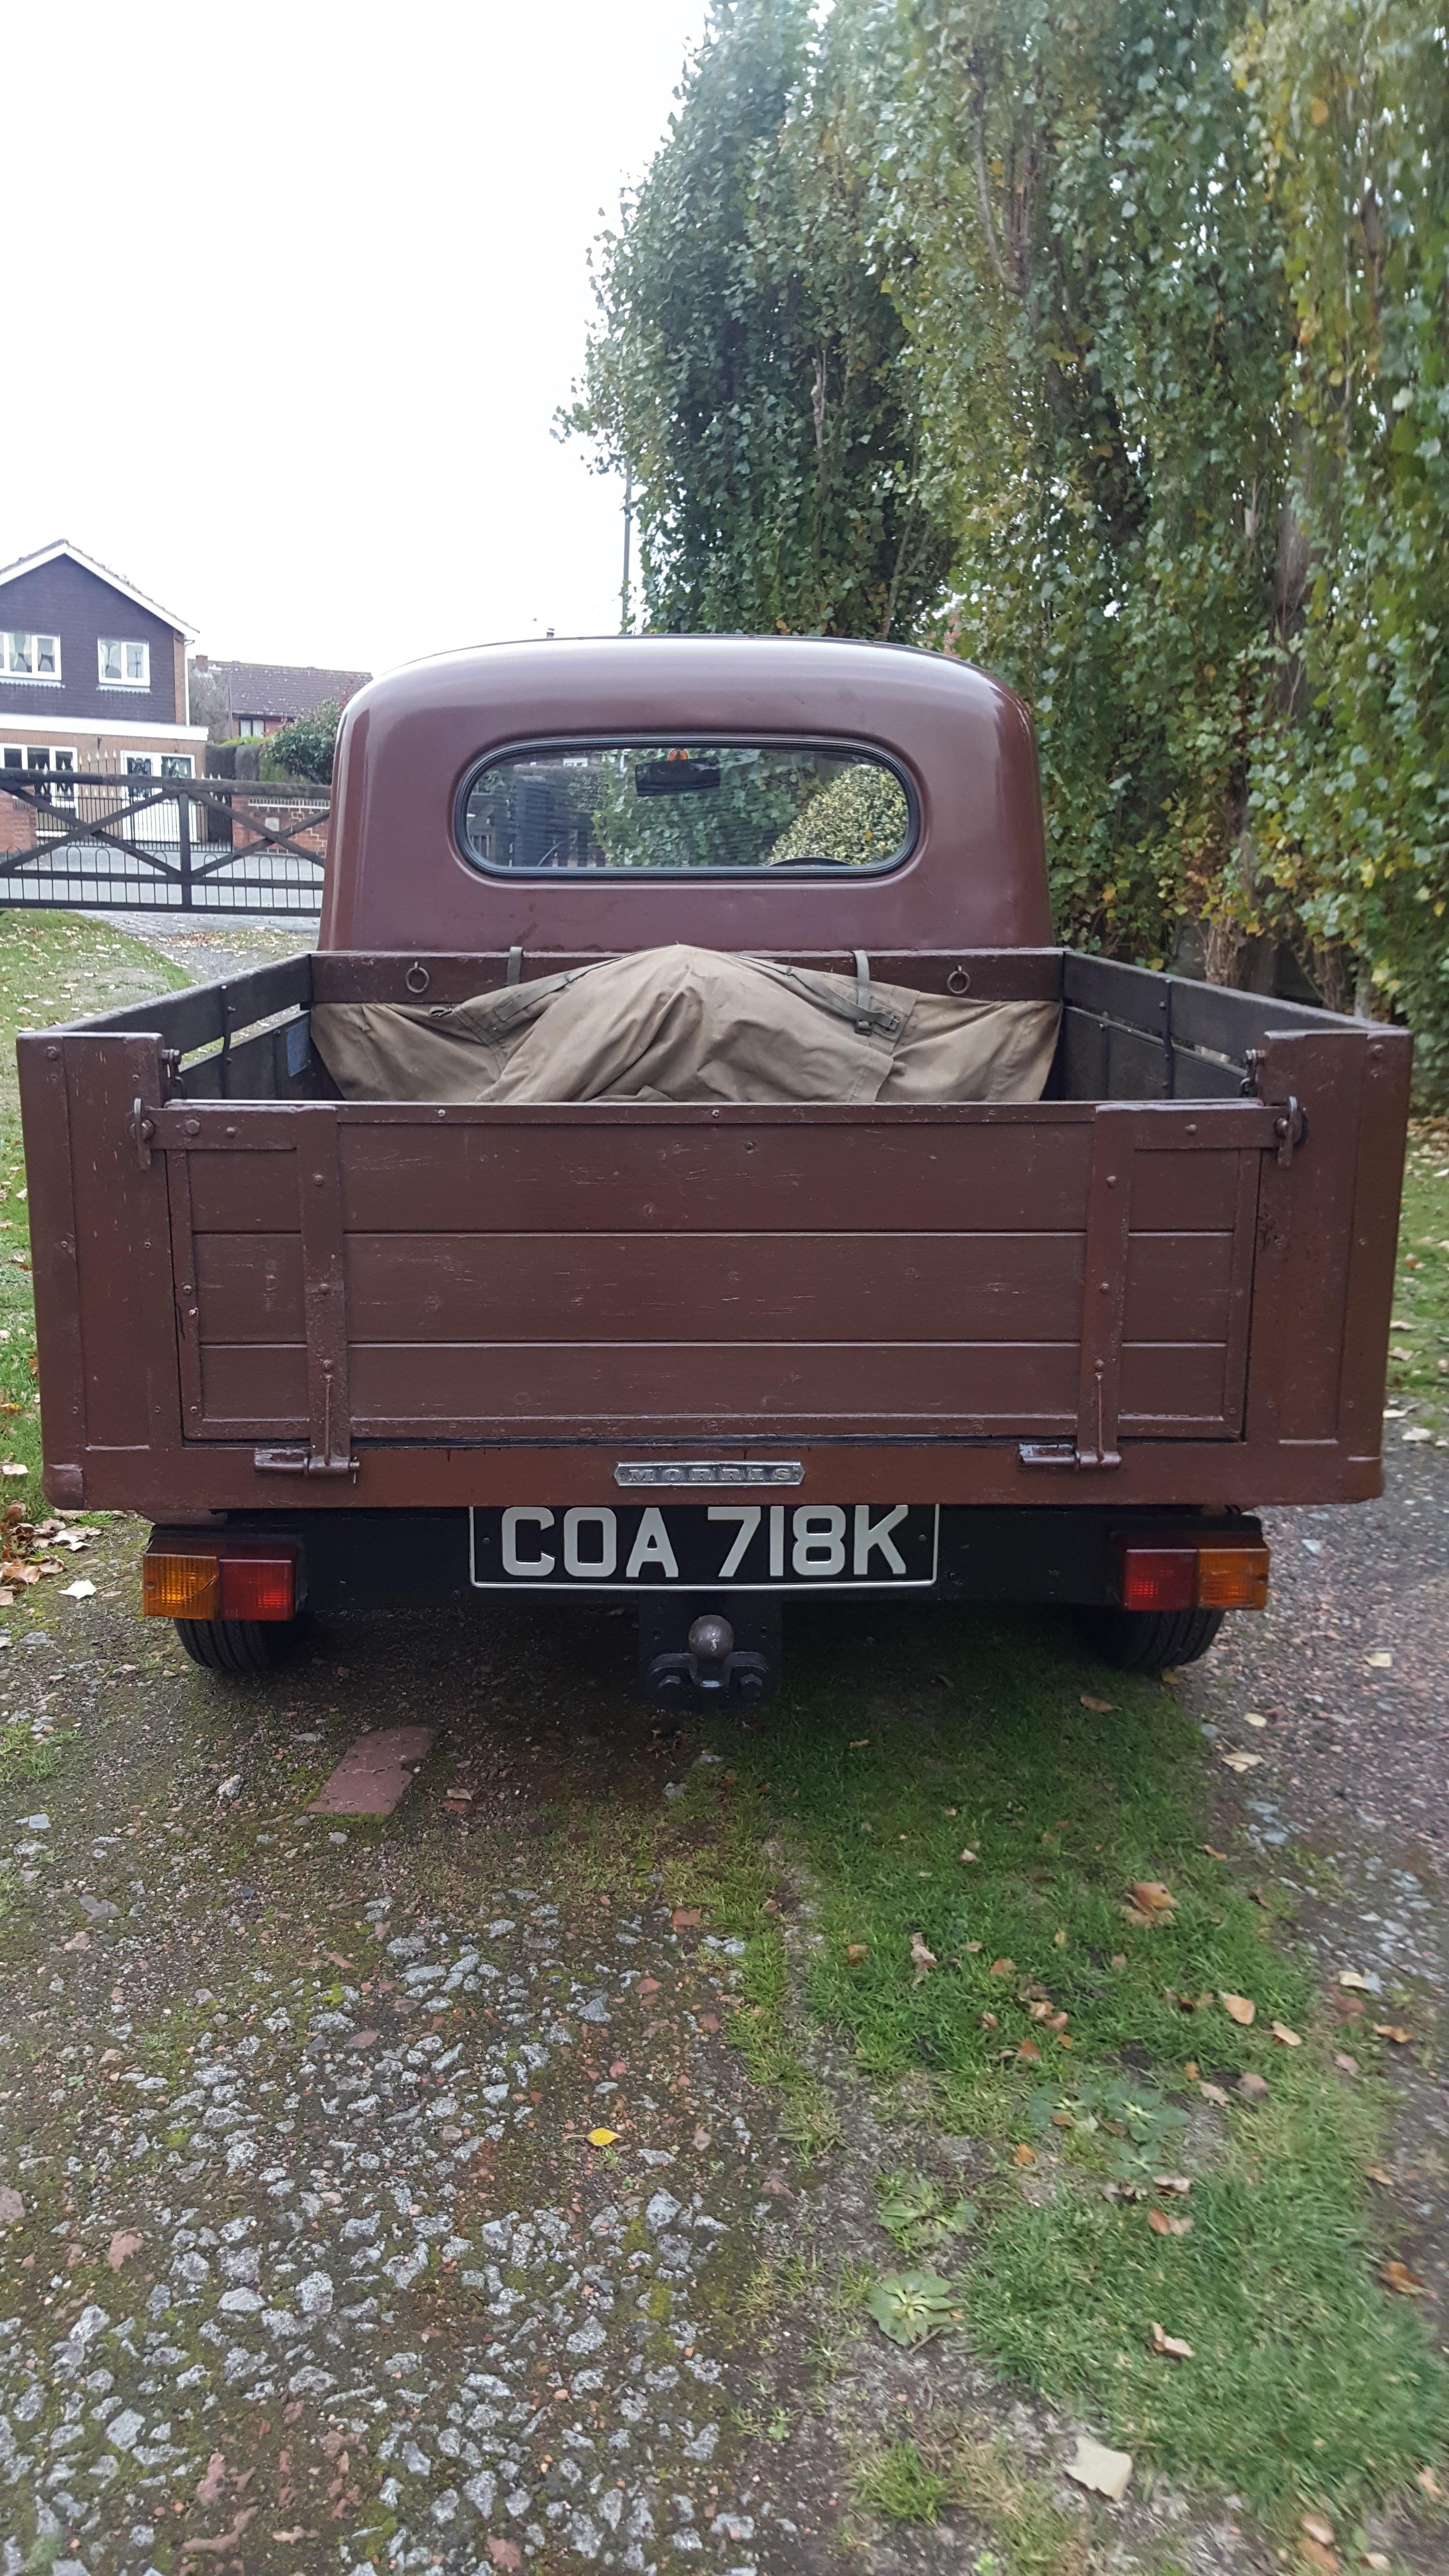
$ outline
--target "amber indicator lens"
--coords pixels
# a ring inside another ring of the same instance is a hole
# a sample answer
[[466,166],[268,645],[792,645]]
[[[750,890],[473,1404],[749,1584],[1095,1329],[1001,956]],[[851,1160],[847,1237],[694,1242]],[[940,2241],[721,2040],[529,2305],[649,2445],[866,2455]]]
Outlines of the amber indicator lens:
[[1131,1610],[1157,1612],[1187,1609],[1194,1605],[1198,1554],[1193,1547],[1146,1547],[1129,1545],[1122,1550],[1122,1606]]
[[143,1588],[143,1612],[148,1615],[178,1619],[209,1620],[219,1616],[220,1570],[216,1552],[181,1553],[148,1549],[142,1560]]
[[220,1616],[229,1619],[267,1621],[289,1620],[294,1614],[296,1589],[295,1558],[288,1553],[271,1556],[251,1555],[220,1559]]
[[1266,1545],[1246,1547],[1203,1548],[1197,1551],[1196,1607],[1263,1609],[1267,1604],[1270,1558]]

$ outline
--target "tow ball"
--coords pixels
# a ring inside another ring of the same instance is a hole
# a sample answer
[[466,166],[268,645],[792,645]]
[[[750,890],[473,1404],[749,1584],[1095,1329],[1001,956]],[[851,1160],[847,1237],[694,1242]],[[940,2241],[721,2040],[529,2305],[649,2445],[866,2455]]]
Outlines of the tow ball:
[[689,1606],[666,1602],[640,1607],[640,1678],[646,1697],[659,1702],[677,1702],[692,1696],[759,1701],[773,1690],[779,1655],[779,1612],[766,1607],[728,1614],[712,1607],[689,1614]]

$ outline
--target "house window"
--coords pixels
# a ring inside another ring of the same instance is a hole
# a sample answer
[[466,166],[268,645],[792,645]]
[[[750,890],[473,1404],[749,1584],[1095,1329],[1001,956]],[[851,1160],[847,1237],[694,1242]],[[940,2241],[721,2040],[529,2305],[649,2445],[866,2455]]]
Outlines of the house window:
[[61,651],[57,636],[9,629],[0,636],[0,663],[8,676],[57,681],[61,678]]
[[245,715],[236,719],[236,735],[240,738],[264,738],[266,731],[266,720],[263,716]]
[[74,812],[76,800],[75,776],[77,755],[74,748],[55,748],[27,747],[6,744],[0,747],[0,767],[8,771],[26,770],[32,773],[47,773],[55,782],[45,798],[47,804]]
[[102,684],[136,688],[149,688],[149,645],[145,642],[120,639],[98,639],[99,680]]
[[190,779],[194,774],[194,761],[192,755],[155,753],[126,753],[124,760],[124,775],[135,778]]

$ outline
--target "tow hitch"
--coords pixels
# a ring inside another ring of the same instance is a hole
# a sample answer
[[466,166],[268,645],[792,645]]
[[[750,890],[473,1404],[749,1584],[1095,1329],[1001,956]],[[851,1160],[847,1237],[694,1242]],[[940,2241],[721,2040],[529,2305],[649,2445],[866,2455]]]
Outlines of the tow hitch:
[[731,1600],[726,1610],[673,1599],[641,1601],[639,1613],[639,1673],[644,1696],[655,1702],[676,1703],[690,1696],[760,1701],[774,1692],[779,1666],[781,1617],[779,1603]]

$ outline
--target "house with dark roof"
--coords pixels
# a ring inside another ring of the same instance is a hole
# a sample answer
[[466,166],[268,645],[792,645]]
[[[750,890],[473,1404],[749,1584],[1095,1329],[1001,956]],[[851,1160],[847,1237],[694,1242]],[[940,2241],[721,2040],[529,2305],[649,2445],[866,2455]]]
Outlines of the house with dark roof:
[[122,576],[63,538],[0,569],[0,769],[188,778],[200,772],[207,729],[192,722],[187,705],[186,650],[193,631]]
[[219,660],[199,653],[189,664],[189,703],[192,720],[205,726],[212,742],[270,735],[331,701],[340,707],[373,676],[371,672]]

